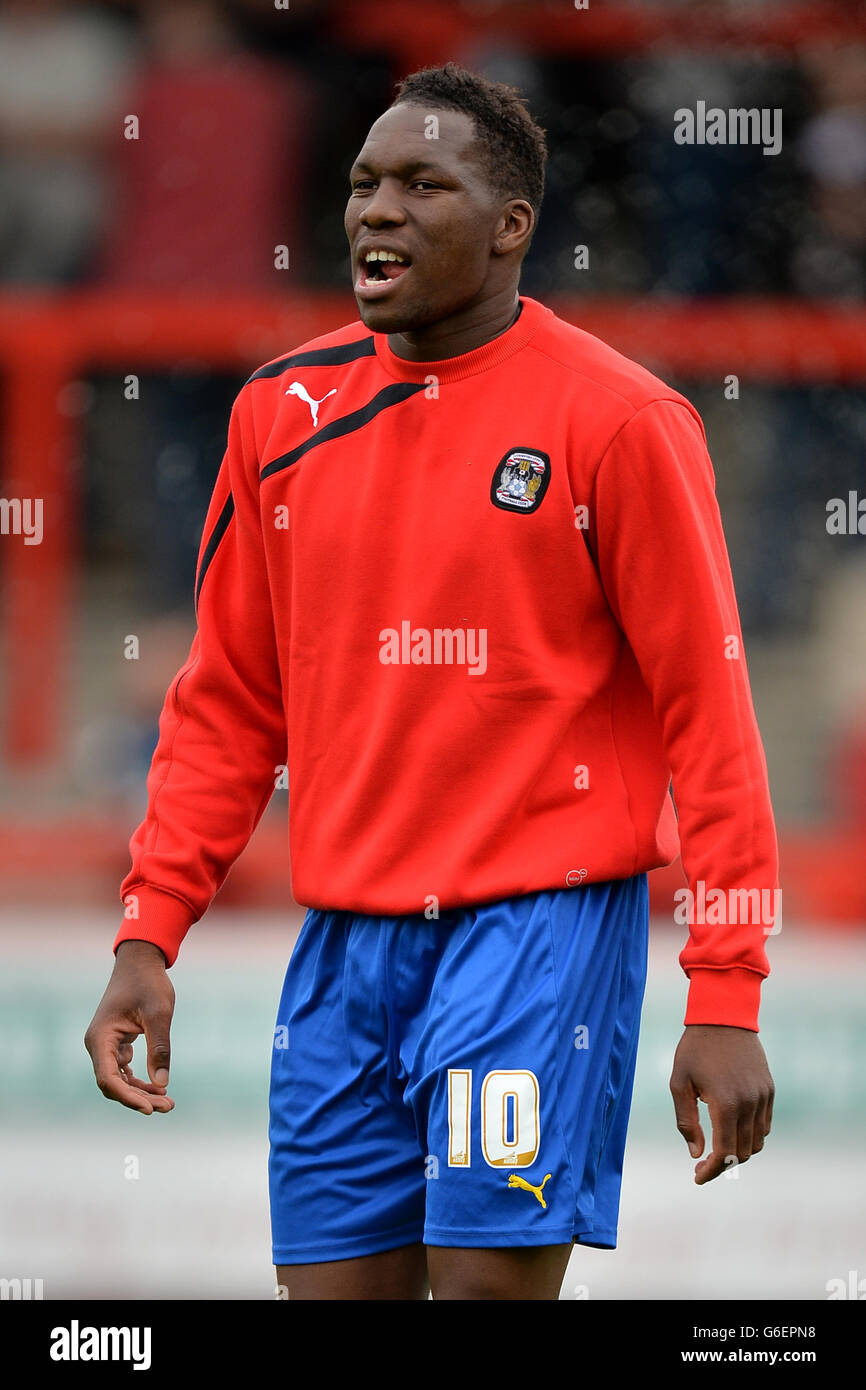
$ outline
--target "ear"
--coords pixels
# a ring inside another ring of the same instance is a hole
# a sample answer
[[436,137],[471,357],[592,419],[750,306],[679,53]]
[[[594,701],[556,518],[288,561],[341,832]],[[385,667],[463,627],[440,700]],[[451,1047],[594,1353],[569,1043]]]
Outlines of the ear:
[[495,227],[492,250],[494,255],[507,255],[515,252],[523,253],[535,227],[535,214],[530,204],[524,199],[509,200],[504,207]]

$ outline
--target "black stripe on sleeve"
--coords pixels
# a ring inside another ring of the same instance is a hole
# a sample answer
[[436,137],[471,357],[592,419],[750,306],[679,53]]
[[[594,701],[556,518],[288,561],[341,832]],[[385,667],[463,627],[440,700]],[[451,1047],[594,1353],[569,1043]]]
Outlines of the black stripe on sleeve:
[[277,377],[289,368],[313,366],[335,366],[344,365],[365,357],[375,356],[375,347],[373,335],[331,347],[300,352],[259,368],[248,380],[246,384],[259,379]]
[[200,595],[205,575],[234,514],[235,508],[233,496],[230,491],[228,497],[215,524],[203,553],[197,580],[195,594],[195,605],[197,610]]
[[268,463],[259,475],[262,480],[292,465],[312,448],[360,429],[382,411],[407,399],[418,392],[426,389],[425,383],[396,383],[383,388],[363,407],[347,415],[334,420],[319,430],[294,449]]

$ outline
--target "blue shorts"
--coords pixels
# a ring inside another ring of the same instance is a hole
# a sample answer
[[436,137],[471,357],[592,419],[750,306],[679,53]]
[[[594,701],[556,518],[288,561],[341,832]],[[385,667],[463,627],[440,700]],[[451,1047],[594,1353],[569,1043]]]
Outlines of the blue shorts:
[[609,1249],[616,1245],[621,1176],[646,974],[648,910],[646,874],[631,879],[530,894],[443,913],[435,921],[422,915],[384,918],[309,909],[287,970],[278,1015],[271,1070],[269,1179],[274,1264],[314,1263],[362,1256],[417,1242],[450,1247],[515,1247],[579,1242]]

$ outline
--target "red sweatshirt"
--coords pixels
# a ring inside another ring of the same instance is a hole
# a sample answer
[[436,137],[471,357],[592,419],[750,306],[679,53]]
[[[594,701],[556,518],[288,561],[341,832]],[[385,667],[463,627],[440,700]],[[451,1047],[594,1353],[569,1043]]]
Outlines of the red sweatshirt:
[[[287,764],[292,882],[300,904],[377,915],[412,914],[628,876],[672,862],[679,849],[695,900],[777,888],[776,844],[763,751],[755,721],[732,582],[701,420],[689,402],[641,367],[526,296],[513,327],[479,349],[447,360],[411,364],[357,321],[254,372],[235,401],[225,453],[204,528],[196,579],[198,629],[188,659],[167,692],[148,784],[149,809],[131,842],[133,864],[120,893],[136,902],[116,939],[152,940],[172,964],[186,931],[203,913],[247,842]],[[756,1028],[767,924],[756,912],[697,911],[680,961],[690,981],[687,1021]]]

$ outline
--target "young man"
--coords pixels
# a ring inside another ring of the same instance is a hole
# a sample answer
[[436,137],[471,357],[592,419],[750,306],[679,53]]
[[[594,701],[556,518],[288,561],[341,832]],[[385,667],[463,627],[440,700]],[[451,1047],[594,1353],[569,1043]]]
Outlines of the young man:
[[[414,73],[372,129],[353,167],[345,220],[361,319],[257,370],[239,394],[202,541],[196,584],[198,630],[189,659],[168,691],[149,783],[150,807],[132,842],[133,866],[121,889],[139,912],[117,934],[115,972],[85,1039],[104,1094],[142,1112],[166,1111],[172,987],[166,971],[256,826],[281,765],[288,762],[293,887],[309,910],[285,978],[272,1066],[270,1175],[274,1265],[290,1298],[556,1298],[574,1241],[613,1248],[646,964],[647,870],[672,861],[678,847],[672,776],[685,871],[702,904],[711,888],[733,904],[776,887],[776,838],[703,427],[691,404],[646,371],[517,291],[543,191],[545,139],[513,91],[451,66]],[[671,1082],[678,1127],[697,1158],[705,1149],[696,1100],[709,1106],[712,1149],[694,1170],[700,1184],[760,1150],[770,1127],[773,1085],[756,1031],[761,978],[768,972],[761,915],[696,913],[680,960],[691,984]],[[132,1040],[147,1036],[149,1084],[131,1074]]]

